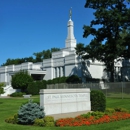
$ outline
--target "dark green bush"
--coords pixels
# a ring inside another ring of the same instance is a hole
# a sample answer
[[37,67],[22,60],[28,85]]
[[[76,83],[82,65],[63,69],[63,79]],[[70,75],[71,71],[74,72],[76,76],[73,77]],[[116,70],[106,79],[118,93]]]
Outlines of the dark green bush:
[[40,91],[40,89],[46,89],[46,81],[38,81],[30,83],[29,84],[27,88],[27,93],[30,94],[34,95],[38,95]]
[[67,77],[60,77],[59,82],[60,83],[66,83],[66,81]]
[[59,83],[59,78],[55,78],[51,80],[52,85],[53,84],[55,84]]
[[81,83],[81,79],[76,75],[72,75],[70,76],[66,79],[66,83]]
[[66,81],[67,77],[58,77],[51,80],[49,80],[48,79],[47,84],[53,84],[66,83]]
[[55,84],[52,82],[54,81],[50,79],[50,80],[47,81],[47,84]]
[[16,92],[9,95],[12,97],[24,97],[22,96],[26,94],[27,93],[20,92]]
[[88,78],[87,76],[86,81],[86,82],[99,83],[100,81],[100,79],[96,78]]
[[22,70],[16,73],[12,76],[11,84],[14,89],[21,89],[22,92],[26,92],[24,91],[26,90],[29,83],[32,82],[33,82],[33,78],[29,75],[27,71]]
[[18,123],[21,124],[25,125],[29,124],[33,124],[35,119],[37,118],[40,119],[44,117],[45,115],[43,111],[43,108],[41,107],[36,103],[33,103],[30,99],[29,102],[24,105],[21,106],[18,112]]
[[104,112],[106,107],[106,98],[104,94],[103,93],[103,92],[96,90],[92,90],[90,94],[91,102],[91,110],[94,111],[100,111]]

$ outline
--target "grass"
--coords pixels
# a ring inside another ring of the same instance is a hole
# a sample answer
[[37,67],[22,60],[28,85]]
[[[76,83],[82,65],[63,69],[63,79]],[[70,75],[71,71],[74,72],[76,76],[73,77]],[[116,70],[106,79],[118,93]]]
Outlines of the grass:
[[[20,98],[0,98],[0,130],[32,130],[43,130],[43,127],[29,126],[18,125],[10,124],[6,123],[4,120],[10,116],[14,115],[18,110],[21,105],[22,104],[28,101],[28,99]],[[123,121],[119,121],[106,124],[94,125],[90,126],[74,127],[62,127],[64,128],[56,127],[45,127],[44,130],[69,130],[67,129],[74,130],[111,130],[129,130],[130,128],[130,120],[121,120]],[[128,99],[123,99],[107,98],[107,107],[110,108],[120,107],[125,108],[129,110],[130,110],[130,100]],[[39,97],[37,96],[31,98],[35,101],[39,101]]]
[[120,107],[125,108],[129,110],[130,110],[130,99],[122,99],[118,98],[120,99],[116,98],[107,98],[106,102],[107,106],[105,107],[110,108]]
[[128,93],[129,94],[125,93],[107,93],[106,95],[107,97],[116,98],[123,98],[121,99],[125,98],[129,98],[130,100],[130,94]]

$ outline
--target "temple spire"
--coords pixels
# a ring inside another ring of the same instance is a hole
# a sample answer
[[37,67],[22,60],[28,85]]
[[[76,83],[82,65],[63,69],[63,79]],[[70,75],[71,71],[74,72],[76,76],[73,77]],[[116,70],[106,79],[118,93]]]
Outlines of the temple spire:
[[71,6],[69,13],[69,17],[71,20],[72,16],[72,8]]
[[72,6],[69,11],[69,19],[67,27],[68,29],[68,33],[66,41],[66,48],[68,48],[70,50],[74,50],[76,46],[76,40],[74,36],[74,26],[73,22],[71,18],[72,18]]

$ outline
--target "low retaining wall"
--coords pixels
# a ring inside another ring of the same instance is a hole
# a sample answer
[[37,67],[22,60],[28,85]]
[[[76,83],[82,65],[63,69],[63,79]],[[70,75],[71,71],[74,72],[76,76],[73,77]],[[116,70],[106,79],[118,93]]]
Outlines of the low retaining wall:
[[89,111],[91,110],[90,93],[90,89],[83,89],[79,88],[81,89],[41,89],[40,92],[40,106],[43,106],[44,108],[44,110],[46,115],[57,114],[66,113],[82,111]]

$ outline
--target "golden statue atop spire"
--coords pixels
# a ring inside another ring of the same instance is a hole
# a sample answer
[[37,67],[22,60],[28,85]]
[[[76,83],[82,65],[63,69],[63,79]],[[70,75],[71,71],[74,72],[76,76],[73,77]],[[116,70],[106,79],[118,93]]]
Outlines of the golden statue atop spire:
[[71,6],[69,13],[70,20],[72,17],[72,8]]

